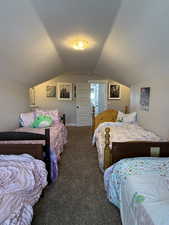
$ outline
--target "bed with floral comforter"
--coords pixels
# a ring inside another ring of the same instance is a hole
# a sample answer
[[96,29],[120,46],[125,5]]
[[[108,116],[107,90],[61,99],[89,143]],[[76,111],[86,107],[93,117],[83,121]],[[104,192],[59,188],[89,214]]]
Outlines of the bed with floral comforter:
[[[63,152],[63,148],[64,146],[67,142],[67,130],[63,123],[58,123],[53,126],[49,127],[50,131],[50,145],[51,151],[55,153],[58,159],[59,157],[60,159],[60,154]],[[45,128],[36,128],[22,127],[15,130],[18,132],[28,132],[41,134],[45,134]],[[41,144],[43,142],[41,141],[36,141],[37,144]],[[23,141],[24,144],[29,143],[30,143],[30,141]],[[35,141],[32,141],[31,143],[35,144]],[[19,142],[21,143],[20,140]]]
[[[49,126],[50,132],[50,149],[51,167],[51,179],[53,182],[57,179],[58,173],[58,161],[60,158],[60,156],[64,149],[64,145],[67,143],[67,130],[63,123],[60,122],[50,127]],[[17,129],[14,131],[21,132],[27,132],[41,134],[45,134],[45,128],[34,128],[26,127],[22,127]],[[31,141],[1,141],[0,144],[10,144],[8,143],[15,144],[44,144],[45,146],[45,141],[38,140],[35,140]]]
[[148,131],[139,126],[138,124],[134,123],[111,122],[110,122],[104,122],[97,127],[94,133],[93,140],[93,146],[95,143],[97,148],[98,154],[99,166],[102,171],[103,171],[104,157],[105,137],[105,128],[109,127],[110,129],[110,148],[112,148],[112,142],[119,142],[138,141],[164,141],[163,139],[158,136],[154,133],[150,131]]
[[34,204],[38,201],[43,190],[47,184],[47,172],[43,161],[34,159],[32,156],[25,154],[18,156],[12,155],[6,156],[4,155],[0,155],[0,215],[0,225],[30,225],[32,220],[33,214],[33,208]]
[[169,162],[169,158],[143,157],[139,158],[133,158],[123,159],[113,165],[105,171],[104,176],[105,189],[107,193],[107,197],[111,203],[112,203],[120,209],[121,217],[123,225],[169,225]]

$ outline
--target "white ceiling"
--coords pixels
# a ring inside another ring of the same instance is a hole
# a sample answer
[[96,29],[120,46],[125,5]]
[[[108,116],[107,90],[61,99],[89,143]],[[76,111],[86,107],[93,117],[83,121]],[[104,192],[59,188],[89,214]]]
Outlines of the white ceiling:
[[[16,0],[0,0],[0,77],[17,80],[30,86],[49,79],[63,72],[81,72],[83,75],[86,72],[94,72],[121,82],[126,85],[130,85],[144,79],[150,79],[157,74],[164,76],[168,76],[168,69],[169,47],[168,43],[169,37],[169,0],[160,1],[156,0],[73,0],[24,0],[20,1]],[[95,43],[93,48],[81,52],[75,51],[65,45],[65,41],[70,38],[81,35],[92,40]]]
[[[86,71],[89,72],[93,71],[96,65],[102,49],[104,42],[108,35],[120,5],[121,0],[105,0],[107,1],[99,0],[31,0],[39,16],[54,44],[59,53],[64,65],[65,72],[82,72]],[[89,43],[90,45],[90,40],[95,43],[93,48],[89,49],[85,51],[76,51],[71,48],[68,48],[65,44],[66,40],[73,37],[77,37],[79,36],[89,39]]]

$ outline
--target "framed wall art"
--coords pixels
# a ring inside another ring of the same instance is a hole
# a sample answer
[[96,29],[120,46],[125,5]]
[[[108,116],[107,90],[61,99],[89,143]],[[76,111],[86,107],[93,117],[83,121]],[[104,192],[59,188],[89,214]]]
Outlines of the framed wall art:
[[46,97],[56,97],[56,86],[47,86],[46,89]]
[[150,87],[144,87],[140,89],[140,109],[143,111],[149,111],[150,97]]
[[57,84],[58,94],[58,100],[72,100],[72,83],[59,83]]
[[116,99],[120,99],[120,85],[119,84],[109,83],[108,92],[108,99],[113,99],[111,100]]

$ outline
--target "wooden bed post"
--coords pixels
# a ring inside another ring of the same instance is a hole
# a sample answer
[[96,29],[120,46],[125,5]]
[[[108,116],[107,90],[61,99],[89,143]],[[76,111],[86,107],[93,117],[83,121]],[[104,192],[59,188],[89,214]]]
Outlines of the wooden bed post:
[[62,114],[61,119],[61,120],[65,126],[66,124],[66,114]]
[[126,104],[125,109],[125,114],[129,113],[128,106]]
[[94,133],[95,127],[95,108],[96,107],[92,106],[92,133]]
[[112,150],[110,148],[110,128],[106,128],[105,131],[105,141],[104,156],[104,169],[105,169],[111,166],[112,164]]

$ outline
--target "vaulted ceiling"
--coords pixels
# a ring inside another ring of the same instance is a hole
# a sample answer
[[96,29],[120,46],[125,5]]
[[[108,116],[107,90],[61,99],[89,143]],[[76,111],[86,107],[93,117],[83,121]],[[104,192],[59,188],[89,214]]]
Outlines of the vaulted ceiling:
[[165,83],[165,78],[169,76],[168,73],[169,62],[168,64],[169,54],[169,0],[163,0],[161,1],[157,0],[123,0],[114,24],[104,46],[102,53],[95,71],[114,77],[114,79],[127,85],[129,85],[143,81],[150,81],[153,79],[158,79],[161,77]]
[[[0,0],[0,77],[17,80],[30,86],[49,79],[61,73],[66,72],[94,72],[103,76],[122,82],[123,84],[130,85],[145,79],[150,79],[158,74],[164,74],[161,76],[167,76],[168,69],[169,47],[168,43],[169,37],[169,32],[168,28],[169,22],[169,1],[165,0],[161,1],[157,0],[84,0],[24,0],[20,1],[16,0]],[[92,47],[84,51],[75,51],[67,45],[67,41],[75,37],[82,37],[92,43]]]
[[[64,69],[68,72],[70,71],[72,72],[85,71],[89,72],[94,70],[101,52],[104,43],[108,35],[118,10],[120,6],[120,1],[108,0],[105,1],[101,0],[31,0],[39,16],[56,48],[58,51],[64,65]],[[76,51],[65,44],[69,39],[79,37],[89,40],[89,42],[93,42],[93,46],[85,51]]]

